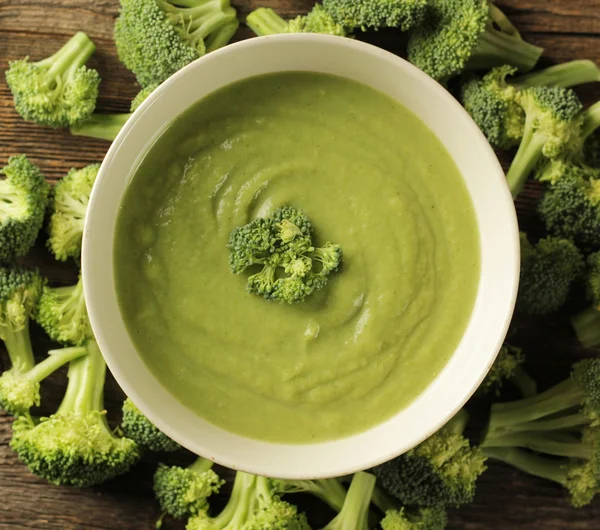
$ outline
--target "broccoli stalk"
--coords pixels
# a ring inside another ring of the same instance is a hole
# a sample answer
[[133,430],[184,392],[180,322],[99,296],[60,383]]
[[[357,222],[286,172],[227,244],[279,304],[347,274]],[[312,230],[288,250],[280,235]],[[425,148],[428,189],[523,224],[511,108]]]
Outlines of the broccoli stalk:
[[592,304],[590,307],[575,315],[571,318],[571,322],[579,342],[586,348],[597,348],[600,344],[600,252],[596,252],[588,256],[587,263],[588,268],[586,282],[586,297]]
[[354,475],[347,493],[342,507],[338,514],[322,529],[325,530],[344,530],[348,528],[355,530],[368,530],[369,510],[372,496],[375,486],[376,480],[375,476],[369,473],[359,472]]
[[103,401],[106,365],[96,341],[90,339],[85,346],[86,355],[72,360],[69,364],[67,389],[57,412],[47,418],[34,419],[28,415],[21,416],[14,421],[11,446],[33,474],[45,479],[52,484],[84,487],[102,483],[126,472],[138,461],[140,455],[137,445],[131,440],[118,436],[109,428]]
[[247,17],[246,23],[251,30],[258,36],[264,36],[285,33],[318,33],[342,36],[346,35],[345,29],[334,20],[323,8],[320,4],[316,4],[310,12],[306,15],[301,15],[292,20],[286,21],[270,8],[259,8],[250,13]]
[[126,437],[136,442],[142,449],[154,452],[172,452],[180,449],[180,445],[157,428],[136,406],[128,397],[123,403],[122,408],[123,417],[122,418],[121,429]]
[[10,62],[6,75],[6,80],[13,95],[16,110],[24,119],[53,127],[68,127],[78,123],[88,117],[94,110],[98,94],[99,76],[95,70],[86,68],[85,64],[95,50],[95,45],[84,32],[78,32],[55,54],[43,60],[31,63],[28,58]]
[[271,479],[271,486],[274,492],[280,495],[299,493],[307,493],[317,497],[330,506],[334,511],[341,511],[346,495],[346,490],[337,478],[313,480],[293,480]]

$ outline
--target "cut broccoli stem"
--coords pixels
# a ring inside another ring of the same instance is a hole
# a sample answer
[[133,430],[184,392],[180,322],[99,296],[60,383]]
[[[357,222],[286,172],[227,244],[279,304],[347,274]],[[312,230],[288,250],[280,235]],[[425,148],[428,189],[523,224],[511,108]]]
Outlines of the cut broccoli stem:
[[517,38],[521,38],[520,32],[518,30],[506,15],[493,3],[489,1],[489,16],[492,22],[504,33]]
[[209,470],[214,466],[214,462],[210,460],[206,459],[202,457],[198,457],[195,461],[186,468],[198,474],[204,473]]
[[550,431],[575,429],[583,427],[589,424],[589,418],[586,414],[579,412],[581,413],[576,413],[549,419],[543,419],[515,425],[510,428],[510,432],[535,432]]
[[12,366],[18,366],[20,370],[25,371],[33,369],[35,363],[29,330],[29,322],[27,321],[24,327],[18,331],[14,331],[8,326],[4,326],[1,332],[2,338],[5,344]]
[[276,13],[273,9],[267,8],[259,8],[249,14],[246,20],[246,23],[251,30],[258,36],[263,36],[275,34],[285,33],[288,27],[288,23]]
[[581,131],[582,140],[585,141],[596,129],[600,127],[600,101],[594,104],[583,112],[584,118]]
[[537,392],[537,384],[535,380],[528,374],[522,366],[517,366],[514,371],[513,375],[510,380],[515,386],[524,398],[536,396]]
[[550,86],[566,88],[593,82],[600,81],[600,69],[593,61],[587,60],[574,60],[543,69],[539,71],[516,77],[508,82],[509,84],[519,90],[539,86]]
[[399,509],[400,505],[398,501],[393,497],[380,488],[375,486],[371,500],[375,507],[385,514],[388,510],[395,510]]
[[592,444],[583,442],[579,439],[567,433],[553,432],[527,432],[523,432],[511,433],[487,439],[482,445],[483,448],[494,447],[520,447],[551,455],[576,458],[584,460],[588,460],[592,458],[594,454],[594,448]]
[[205,43],[207,52],[214,51],[223,47],[228,44],[235,34],[239,26],[239,22],[236,19],[231,22],[224,25],[207,37]]
[[75,135],[101,139],[111,141],[115,139],[119,132],[131,115],[131,113],[109,114],[94,114],[78,125],[70,128],[71,134]]
[[348,491],[342,508],[336,517],[329,523],[325,526],[323,530],[344,530],[349,527],[358,530],[368,529],[368,525],[369,509],[376,480],[375,476],[369,473],[363,472],[359,472],[354,475]]
[[84,347],[71,347],[54,350],[50,350],[47,357],[45,359],[38,363],[23,376],[32,382],[40,382],[53,373],[59,368],[71,361],[86,354],[88,350]]
[[586,348],[595,348],[600,346],[600,312],[591,307],[570,318],[571,322],[579,342]]
[[481,36],[477,46],[470,58],[467,64],[467,69],[488,69],[492,67],[507,64],[513,65],[523,72],[529,72],[537,63],[543,51],[540,47],[530,44],[517,37],[512,36],[489,27]]
[[0,214],[11,216],[19,216],[23,210],[27,209],[27,200],[22,191],[17,189],[6,179],[2,179],[0,182]]

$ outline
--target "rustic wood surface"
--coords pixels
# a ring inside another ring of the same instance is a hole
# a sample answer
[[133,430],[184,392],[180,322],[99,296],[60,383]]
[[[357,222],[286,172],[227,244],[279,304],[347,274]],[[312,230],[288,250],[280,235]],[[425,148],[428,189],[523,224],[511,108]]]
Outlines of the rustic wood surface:
[[[53,529],[140,530],[153,528],[159,512],[152,496],[151,479],[157,457],[148,458],[129,474],[101,487],[83,490],[49,486],[29,473],[9,448],[11,418],[0,413],[0,529]],[[103,78],[98,109],[103,112],[126,111],[138,88],[133,77],[118,61],[112,38],[112,27],[118,8],[118,0],[0,0],[0,74],[6,69],[8,60],[28,55],[33,59],[45,57],[77,30],[85,30],[97,44],[98,50],[91,62]],[[570,508],[560,489],[546,482],[517,473],[501,465],[492,464],[481,479],[474,503],[450,514],[450,528],[456,530],[506,530],[510,529],[549,530],[600,528],[600,500],[580,511]],[[546,48],[543,64],[586,58],[600,62],[600,0],[504,0],[499,2],[528,40]],[[56,181],[71,168],[101,161],[108,146],[107,142],[71,137],[68,132],[46,128],[24,122],[14,111],[9,91],[2,74],[0,84],[0,165],[4,165],[8,156],[24,152],[42,168],[50,181]],[[578,347],[564,316],[519,320],[512,342],[527,349],[529,369],[544,387],[561,379],[573,360],[591,354]],[[40,244],[30,258],[56,284],[73,282],[77,273],[72,265],[55,263]],[[284,16],[306,12],[312,3],[307,0],[239,0],[234,3],[243,18],[252,9],[261,5],[275,8]],[[540,228],[534,211],[539,191],[535,185],[530,185],[518,202],[521,226],[538,235]],[[56,405],[64,384],[64,373],[56,374],[44,388],[43,412],[51,412]],[[402,55],[403,38],[392,30],[360,37]],[[107,391],[107,405],[114,418],[123,395],[111,379]],[[317,526],[331,515],[325,508],[305,499],[301,503],[310,509],[310,518]],[[38,329],[34,329],[36,353],[43,354],[51,344]],[[600,99],[600,84],[583,88],[582,93],[587,102]],[[192,456],[183,452],[166,458],[170,462],[188,462]],[[167,519],[164,529],[182,529],[182,524]],[[251,33],[242,26],[236,39],[248,38]],[[2,353],[0,368],[6,366],[6,359]]]

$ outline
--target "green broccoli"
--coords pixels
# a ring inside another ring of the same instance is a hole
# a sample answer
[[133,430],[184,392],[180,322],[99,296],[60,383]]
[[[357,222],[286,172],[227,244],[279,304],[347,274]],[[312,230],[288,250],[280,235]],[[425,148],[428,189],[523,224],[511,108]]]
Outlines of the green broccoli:
[[38,303],[37,313],[35,319],[45,331],[51,339],[62,344],[80,346],[93,337],[91,326],[88,316],[81,275],[76,285],[50,288],[52,287],[45,286]]
[[101,164],[92,164],[80,169],[71,169],[66,176],[62,178],[54,188],[51,206],[52,211],[49,223],[49,232],[48,247],[58,260],[65,261],[70,257],[75,258],[80,257],[85,216],[91,192]]
[[213,462],[199,457],[187,468],[176,466],[167,466],[160,463],[154,475],[154,492],[164,514],[168,514],[177,519],[185,519],[195,516],[208,509],[208,498],[214,493],[218,493],[224,483],[212,469]]
[[6,72],[6,79],[13,96],[16,110],[24,119],[56,128],[75,125],[87,118],[95,109],[100,78],[95,70],[87,68],[85,64],[95,50],[95,45],[84,32],[77,32],[56,54],[37,62],[30,62],[28,58],[9,62],[9,68]]
[[259,8],[253,11],[247,16],[246,23],[248,26],[256,35],[261,36],[284,33],[317,33],[341,36],[346,36],[346,31],[342,26],[336,23],[333,19],[323,8],[320,4],[316,4],[310,12],[306,15],[301,15],[293,19],[286,21],[279,16],[275,11],[269,8]]
[[523,41],[503,13],[487,0],[429,0],[427,3],[424,22],[416,27],[411,33],[408,44],[408,59],[415,65],[436,80],[443,83],[466,70],[486,69],[507,64],[515,66],[521,71],[530,71],[536,64],[544,49]]
[[180,445],[157,428],[136,406],[131,400],[127,397],[122,406],[122,419],[121,428],[125,436],[134,441],[143,449],[154,452],[172,452],[180,449]]
[[425,15],[427,0],[323,0],[323,7],[333,18],[339,24],[349,32],[359,29],[366,31],[389,27],[398,28],[402,31],[407,31],[417,26],[422,22]]
[[235,33],[239,25],[235,9],[231,7],[228,0],[121,0],[120,14],[115,24],[114,36],[119,58],[127,68],[133,72],[142,88],[161,83],[186,65],[209,52],[226,45]]
[[573,284],[582,277],[585,269],[584,259],[580,251],[571,241],[554,237],[547,237],[541,240],[534,246],[529,242],[526,233],[520,233],[521,247],[521,266],[519,290],[517,301],[517,310],[523,313],[533,315],[541,315],[555,312],[563,306],[567,299]]
[[230,498],[222,511],[214,517],[209,516],[206,510],[201,511],[189,519],[186,529],[191,530],[260,530],[310,530],[306,517],[298,512],[296,507],[280,499],[271,489],[269,479],[237,471]]
[[376,477],[370,473],[360,472],[354,475],[347,493],[342,507],[338,514],[322,529],[325,530],[344,530],[348,529],[357,530],[368,530],[369,509],[376,481]]
[[[497,403],[492,406],[488,427],[482,446],[487,456],[507,462],[529,473],[558,482],[569,491],[572,504],[577,507],[587,504],[600,489],[600,429],[600,359],[587,359],[574,364],[569,378],[536,396],[509,403]],[[522,449],[528,449],[536,453],[529,453]],[[561,458],[549,459],[547,455]]]
[[584,118],[581,112],[583,105],[573,90],[556,87],[535,87],[518,92],[517,99],[525,112],[526,118],[523,137],[516,155],[507,174],[507,180],[513,196],[517,196],[523,189],[529,175],[542,158],[558,158],[567,153],[579,142]]
[[486,459],[480,448],[471,446],[468,440],[462,434],[469,419],[467,411],[462,410],[445,426],[421,444],[396,458],[373,469],[383,489],[398,499],[404,505],[429,506],[451,506],[456,507],[472,501],[477,479],[486,469],[485,463]]
[[344,503],[346,496],[346,490],[337,478],[313,480],[293,480],[271,479],[271,487],[274,492],[279,495],[283,495],[297,493],[307,493],[319,498],[336,511],[340,511]]
[[0,170],[0,175],[5,175],[0,181],[0,262],[11,262],[18,258],[25,256],[33,246],[43,223],[49,188],[44,176],[37,167],[30,162],[25,155],[10,157],[6,166]]
[[76,126],[70,128],[71,134],[78,136],[83,136],[111,141],[113,141],[132,114],[141,104],[159,85],[157,84],[150,84],[147,88],[143,88],[132,101],[129,113],[105,114],[94,113],[84,121]]
[[381,522],[382,530],[445,530],[447,523],[447,515],[445,510],[441,507],[427,507],[414,510],[410,510],[403,507],[397,510],[388,510]]
[[600,346],[600,252],[596,252],[588,256],[587,261],[586,292],[586,296],[592,305],[587,309],[575,315],[570,319],[579,342],[586,348],[596,348]]
[[245,225],[235,228],[231,233],[228,245],[230,266],[233,273],[240,274],[252,265],[262,265],[262,270],[248,277],[247,288],[249,293],[260,295],[268,299],[290,303],[300,302],[315,291],[325,286],[330,272],[337,270],[342,258],[341,246],[327,242],[322,248],[315,248],[312,244],[312,224],[306,215],[299,210],[286,206],[276,210],[269,218],[259,218]]
[[510,381],[520,392],[525,397],[529,397],[537,394],[537,386],[535,382],[525,371],[522,366],[525,360],[524,356],[521,349],[505,344],[501,348],[495,361],[483,382],[477,390],[477,396],[482,396],[492,394],[498,396],[506,381]]
[[84,487],[102,483],[126,472],[139,460],[140,452],[136,443],[126,438],[117,436],[109,427],[103,402],[106,365],[99,348],[93,339],[84,346],[88,354],[69,362],[68,385],[61,404],[55,414],[45,418],[33,418],[28,415],[18,417],[13,424],[13,434],[11,446],[33,474],[45,479],[52,484]]
[[594,81],[600,81],[600,69],[594,62],[587,60],[577,60],[547,68],[543,70],[507,80],[507,76],[513,76],[517,71],[516,67],[504,65],[493,69],[482,78],[472,73],[461,87],[461,100],[465,108],[494,147],[506,149],[516,145],[521,141],[525,124],[525,114],[517,99],[518,92],[528,88],[542,86],[566,88]]

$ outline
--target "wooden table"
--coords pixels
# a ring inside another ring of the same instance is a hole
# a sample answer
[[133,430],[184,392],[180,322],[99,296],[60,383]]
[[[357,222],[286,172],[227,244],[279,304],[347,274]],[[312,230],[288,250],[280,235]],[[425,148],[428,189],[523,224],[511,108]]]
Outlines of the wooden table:
[[[110,484],[85,490],[50,486],[29,474],[9,448],[11,418],[0,413],[0,529],[60,529],[131,530],[152,529],[160,511],[153,499],[151,482],[156,459],[148,457],[134,471]],[[8,60],[28,55],[35,60],[47,56],[78,30],[86,31],[99,48],[90,63],[103,77],[98,107],[101,112],[126,112],[138,89],[133,77],[118,61],[112,38],[112,30],[119,0],[0,0],[0,73],[6,69]],[[482,476],[474,503],[450,514],[450,528],[469,530],[551,530],[600,528],[600,500],[581,510],[570,508],[559,487],[513,471],[501,465],[491,464],[489,471]],[[600,0],[500,0],[500,4],[529,41],[547,48],[542,62],[546,64],[579,58],[600,61]],[[109,144],[105,142],[72,137],[68,132],[41,127],[23,121],[14,111],[10,94],[2,76],[0,83],[0,165],[4,165],[8,156],[24,152],[41,167],[50,181],[55,182],[71,168],[101,161]],[[564,317],[555,316],[550,318],[520,319],[513,343],[524,347],[528,355],[530,369],[543,387],[564,377],[572,360],[592,354],[579,348]],[[73,283],[76,278],[76,269],[70,264],[57,264],[39,244],[30,259],[56,284]],[[252,9],[262,5],[276,8],[284,17],[306,12],[312,4],[307,0],[239,0],[234,3],[243,18]],[[531,184],[518,202],[521,225],[527,230],[539,235],[540,227],[535,215],[535,204],[540,190]],[[55,411],[64,383],[64,372],[54,376],[44,388],[43,412]],[[403,41],[395,31],[360,37],[401,54]],[[122,395],[114,381],[108,380],[107,405],[109,413],[118,411]],[[315,525],[328,520],[329,514],[323,507],[304,501]],[[33,329],[36,352],[42,356],[51,344],[38,329]],[[582,94],[588,103],[600,99],[600,85],[584,87]],[[181,453],[169,456],[168,462],[186,463],[192,456]],[[164,529],[182,529],[182,524],[167,520]],[[239,28],[239,39],[252,36],[246,28]],[[6,357],[2,354],[0,367],[6,367]]]

